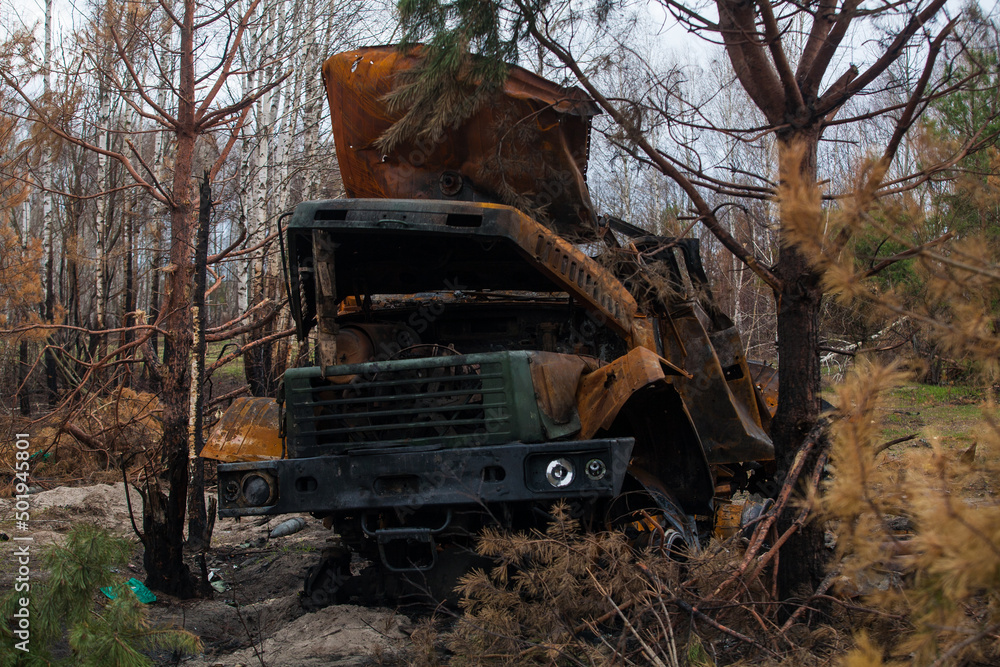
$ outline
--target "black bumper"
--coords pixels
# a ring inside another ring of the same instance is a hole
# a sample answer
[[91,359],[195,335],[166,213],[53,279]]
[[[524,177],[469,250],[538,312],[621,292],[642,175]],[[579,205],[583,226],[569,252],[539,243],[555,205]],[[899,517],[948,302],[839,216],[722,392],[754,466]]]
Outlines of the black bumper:
[[[567,498],[611,498],[620,492],[634,442],[632,438],[568,441],[529,444],[517,443],[487,447],[439,449],[394,447],[310,458],[219,464],[219,515],[224,517],[309,512],[349,512],[355,510],[408,507],[423,508]],[[557,487],[548,479],[547,470],[556,459],[563,460],[562,468],[572,468],[572,481]],[[606,470],[603,475],[594,474],[602,468],[592,461],[599,460]]]

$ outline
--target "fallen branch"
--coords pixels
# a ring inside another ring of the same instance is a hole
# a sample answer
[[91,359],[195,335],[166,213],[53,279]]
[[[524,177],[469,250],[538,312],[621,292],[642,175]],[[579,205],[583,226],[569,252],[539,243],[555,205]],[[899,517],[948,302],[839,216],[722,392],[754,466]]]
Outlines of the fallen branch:
[[[270,233],[262,241],[251,247],[238,251],[232,252],[228,249],[222,253],[208,257],[208,262],[214,264],[224,259],[229,260],[251,253],[265,246],[278,237],[282,230]],[[245,237],[245,226],[241,226],[241,232],[240,243]]]
[[104,445],[94,437],[88,434],[73,422],[67,422],[62,425],[62,429],[68,433],[83,444],[95,450],[104,450]]
[[87,447],[85,448],[76,447],[87,453],[98,453],[103,454],[106,460],[104,466],[109,467],[111,463],[111,458],[104,444],[88,434],[71,422],[65,422],[61,428],[71,435],[81,443]]
[[206,381],[215,370],[241,356],[246,352],[256,347],[260,346],[278,339],[290,336],[295,333],[295,328],[288,328],[242,346],[238,346],[237,350],[219,359],[206,369],[205,373]]
[[666,593],[668,603],[676,605],[680,609],[705,622],[715,629],[765,652],[773,657],[780,657],[777,653],[749,637],[720,623],[703,612],[695,606],[677,597],[665,589],[657,577],[643,563],[637,563],[638,567],[655,587],[658,595],[662,596]]
[[[213,255],[208,256],[206,260],[207,264],[214,264],[229,256],[239,245],[243,243],[247,236],[247,228],[242,218],[239,221],[240,234],[237,239],[221,252]],[[253,249],[249,249],[251,252]]]
[[210,334],[207,332],[205,338],[207,342],[212,342],[224,340],[258,329],[268,324],[274,320],[280,312],[284,302],[280,304],[274,305],[270,311],[262,318],[258,320],[237,328],[215,332]]
[[207,410],[221,403],[249,392],[250,390],[249,386],[244,385],[244,386],[213,399],[204,406],[204,410]]
[[[812,508],[810,503],[806,503],[791,524],[764,555],[749,578],[751,580],[755,579],[772,559],[776,557],[787,540],[804,525]],[[812,476],[811,483],[814,488],[817,484],[828,459],[827,453],[823,452],[819,457]]]
[[221,325],[206,329],[206,334],[212,334],[225,331],[251,316],[259,309],[274,302],[269,299],[265,298],[250,308],[244,313],[233,319]]
[[839,571],[835,570],[827,575],[809,598],[792,613],[782,626],[779,631],[783,635],[808,608],[808,604],[812,601],[824,595],[832,585],[837,576],[839,576]]
[[642,652],[648,661],[652,664],[661,667],[666,667],[665,663],[656,655],[656,651],[649,645],[625,615],[622,610],[615,602],[609,593],[600,583],[596,576],[588,568],[587,572],[598,591],[612,607],[635,639],[637,640],[642,648]]
[[[22,326],[11,329],[0,329],[0,335],[15,335],[32,331],[45,330],[64,330],[76,332],[88,335],[106,335],[125,332],[133,332],[143,330],[151,330],[166,335],[165,331],[154,325],[144,324],[137,324],[132,326],[107,329],[93,330],[78,326],[62,324],[47,324],[38,323]],[[136,312],[132,312],[125,315],[136,315]]]
[[909,343],[909,340],[904,340],[891,345],[882,346],[874,348],[864,348],[859,344],[853,349],[837,348],[821,345],[817,347],[818,351],[831,353],[833,354],[854,357],[861,352],[878,352],[891,351]]
[[879,445],[874,448],[873,456],[876,456],[887,449],[897,444],[899,444],[913,440],[918,437],[918,434],[914,433],[888,441]]

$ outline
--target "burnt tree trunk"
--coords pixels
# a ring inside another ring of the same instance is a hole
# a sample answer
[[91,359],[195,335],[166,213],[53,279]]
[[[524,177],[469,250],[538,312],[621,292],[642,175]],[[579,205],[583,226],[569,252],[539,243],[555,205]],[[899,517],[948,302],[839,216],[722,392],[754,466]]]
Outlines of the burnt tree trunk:
[[[122,348],[134,340],[134,332],[128,329],[135,325],[136,296],[134,270],[134,252],[135,244],[134,213],[130,206],[126,206],[123,221],[123,234],[125,238],[125,267],[124,284],[122,296],[122,324],[123,330],[120,335],[119,344]],[[132,386],[132,366],[127,364],[122,367],[121,385],[127,387]]]
[[[172,217],[172,240],[171,259],[175,268],[167,281],[168,293],[160,326],[167,331],[164,341],[163,385],[161,393],[163,409],[163,427],[160,462],[163,480],[151,477],[144,492],[144,566],[147,576],[146,585],[153,589],[183,598],[193,597],[196,592],[195,582],[183,559],[184,531],[188,485],[188,433],[191,339],[192,314],[186,303],[189,298],[191,268],[188,243],[176,243],[179,237],[190,239],[188,220],[178,210]],[[179,210],[184,207],[179,200]]]
[[[46,288],[42,315],[45,322],[50,324],[54,322],[55,293],[54,286],[54,241],[51,237],[48,245],[45,270],[46,274]],[[48,404],[50,408],[54,408],[58,400],[58,392],[57,369],[55,355],[50,347],[54,342],[51,337],[46,339],[45,362],[45,372]]]
[[[243,356],[244,367],[246,380],[252,395],[256,397],[272,397],[276,395],[277,389],[283,370],[276,367],[275,352],[275,342],[271,342],[255,347],[247,351]],[[259,291],[254,295],[258,301],[267,298],[277,303],[281,302],[281,296],[275,288],[271,277],[266,269],[261,273]],[[274,320],[257,329],[254,333],[245,336],[245,344],[253,340],[267,337],[276,331]]]
[[178,105],[175,126],[176,140],[170,216],[169,266],[165,283],[165,298],[159,321],[160,328],[165,330],[163,360],[161,466],[163,480],[149,479],[144,494],[144,563],[148,587],[183,598],[193,597],[199,590],[184,560],[184,532],[189,473],[188,462],[189,399],[191,382],[190,367],[193,326],[191,304],[194,268],[192,262],[193,234],[192,173],[197,126],[195,113],[194,22],[195,9],[193,0],[185,0],[183,18],[180,24]]
[[[795,247],[783,247],[781,251],[781,259],[776,268],[784,283],[784,289],[775,295],[778,305],[777,328],[777,345],[779,364],[779,405],[771,427],[771,435],[775,446],[778,471],[788,471],[797,452],[818,419],[820,407],[819,320],[822,293],[817,276]],[[810,595],[824,577],[827,558],[822,525],[810,520],[796,532],[781,549],[778,573],[779,592],[782,599],[788,599],[801,594]],[[799,509],[794,502],[784,511],[778,522],[779,534],[790,527]],[[805,498],[807,472],[800,477],[797,493],[798,498]],[[816,454],[805,462],[804,471],[814,470]],[[783,481],[784,474],[779,474],[779,482]]]
[[[154,322],[158,320],[160,312],[160,300],[161,296],[160,277],[161,269],[160,244],[158,238],[156,244],[157,246],[152,254],[151,276],[150,287],[150,315],[149,319]],[[151,338],[151,346],[154,352],[159,354],[159,338],[158,334],[154,333]]]
[[193,317],[192,375],[191,383],[189,437],[188,455],[192,466],[188,502],[188,544],[191,550],[202,551],[210,544],[212,524],[206,510],[204,486],[204,460],[200,455],[204,445],[203,428],[204,381],[206,344],[205,337],[205,302],[208,240],[211,209],[211,187],[209,175],[206,171],[200,188],[199,211],[195,246],[194,279],[191,310]]
[[[65,305],[70,323],[79,327],[83,326],[80,311],[80,293],[78,264],[75,258],[76,253],[66,253],[65,261],[60,264],[61,271],[65,271],[66,279],[60,280],[61,292],[61,302]],[[72,200],[67,205],[67,223],[63,229],[63,247],[67,249],[70,245],[70,240],[75,237],[80,229],[83,206],[81,200]],[[72,340],[74,357],[83,358],[83,345],[81,336],[73,336]],[[81,375],[83,370],[77,361],[68,361],[75,374]],[[74,188],[81,188],[81,173],[78,169],[74,176]],[[67,373],[63,383],[69,383],[73,374]]]
[[[256,397],[274,396],[272,387],[276,385],[272,380],[272,355],[271,344],[260,345],[249,350],[243,355],[246,381],[252,395]],[[252,337],[264,337],[270,333],[267,329],[262,329]],[[246,338],[246,343],[251,342],[252,338],[249,334]]]

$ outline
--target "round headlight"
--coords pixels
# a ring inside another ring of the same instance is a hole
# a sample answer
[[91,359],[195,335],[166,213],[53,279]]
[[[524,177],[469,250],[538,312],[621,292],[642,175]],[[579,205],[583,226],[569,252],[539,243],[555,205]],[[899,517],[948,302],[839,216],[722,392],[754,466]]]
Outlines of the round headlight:
[[547,466],[546,471],[546,479],[554,488],[561,488],[569,485],[573,480],[575,475],[573,465],[568,459],[560,458],[551,461]]
[[269,504],[273,495],[273,489],[270,483],[260,475],[250,474],[243,478],[242,487],[243,496],[248,506],[263,506]]
[[594,481],[597,481],[603,479],[607,471],[606,464],[601,459],[595,458],[588,461],[586,465],[585,471],[588,478]]

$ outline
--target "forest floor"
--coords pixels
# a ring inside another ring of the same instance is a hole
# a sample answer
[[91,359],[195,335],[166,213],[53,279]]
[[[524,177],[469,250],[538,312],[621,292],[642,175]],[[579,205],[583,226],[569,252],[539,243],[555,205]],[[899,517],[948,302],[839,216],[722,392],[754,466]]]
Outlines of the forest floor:
[[[206,564],[212,580],[225,590],[215,592],[212,599],[178,600],[160,594],[147,608],[151,625],[181,627],[201,637],[205,653],[178,661],[170,656],[158,656],[158,664],[194,667],[275,667],[288,666],[317,667],[373,664],[388,661],[405,645],[412,623],[408,617],[389,609],[339,604],[307,614],[298,601],[304,574],[332,534],[315,519],[302,515],[307,521],[305,528],[290,536],[268,539],[271,528],[289,517],[250,520],[218,519],[210,549],[206,554]],[[123,483],[57,488],[31,495],[31,535],[36,549],[58,540],[76,523],[89,522],[135,541],[135,549],[127,570],[120,573],[123,581],[133,577],[143,580],[142,549],[132,530]],[[13,541],[0,542],[0,590],[7,590],[12,583]],[[0,532],[13,535],[13,501],[0,498]],[[130,492],[139,523],[138,493]]]
[[[179,660],[159,655],[160,664],[179,664],[194,667],[253,667],[357,665],[393,662],[406,651],[415,620],[393,609],[338,604],[309,614],[302,609],[298,600],[304,575],[333,534],[313,518],[303,515],[307,525],[299,533],[269,540],[269,530],[289,517],[217,520],[211,547],[206,554],[206,568],[219,589],[211,599],[181,601],[162,595],[148,607],[151,624],[181,627],[201,637],[205,653]],[[123,581],[131,577],[143,579],[141,547],[132,528],[123,483],[106,484],[121,474],[110,470],[84,475],[70,474],[57,449],[49,460],[37,462],[32,475],[38,487],[31,497],[31,529],[36,548],[61,539],[75,523],[92,522],[136,543],[128,571],[121,573]],[[914,434],[913,438],[892,447],[885,460],[890,462],[908,447],[930,447],[932,438],[945,447],[965,450],[975,441],[974,426],[981,407],[983,393],[963,387],[931,387],[911,383],[891,391],[879,421],[886,441]],[[5,536],[14,534],[14,503],[10,496],[10,453],[0,450],[0,588],[6,591],[12,582],[14,541],[4,541]],[[141,519],[138,494],[132,489],[131,496],[137,524]]]

